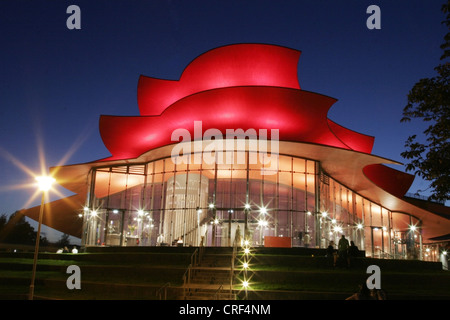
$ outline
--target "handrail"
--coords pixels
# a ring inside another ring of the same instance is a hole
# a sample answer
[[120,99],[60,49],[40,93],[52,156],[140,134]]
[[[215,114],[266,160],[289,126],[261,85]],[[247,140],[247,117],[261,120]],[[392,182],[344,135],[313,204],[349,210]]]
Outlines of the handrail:
[[189,271],[192,266],[191,263],[187,268],[184,274],[183,275],[183,282],[185,286],[186,282],[186,278],[189,282],[189,279],[187,278],[190,278],[185,275],[188,273],[189,273]]
[[391,259],[393,259],[400,260],[405,259],[404,255],[400,254],[395,254],[385,251],[381,249],[378,249],[379,255],[380,253],[383,257],[384,258],[386,256]]
[[205,247],[204,247],[202,242],[200,248],[199,246],[198,259],[198,265],[200,265],[203,258],[204,253],[205,249]]
[[237,245],[236,240],[234,243],[232,255],[231,262],[231,266],[230,283],[230,298],[232,295],[233,286],[234,274],[234,264],[236,256],[237,250]]
[[167,300],[167,287],[171,285],[171,284],[172,283],[168,282],[165,284],[156,291],[155,295],[158,296],[159,293],[159,300],[161,300],[161,292],[164,288],[164,300]]
[[[191,264],[190,264],[183,275],[182,280],[183,278],[183,299],[187,298],[186,297],[186,293],[187,285],[188,284],[190,283],[190,270],[192,266]],[[187,283],[186,282],[187,280]]]
[[183,280],[183,297],[185,300],[186,294],[187,286],[190,285],[191,278],[192,274],[191,269],[194,267],[198,266],[199,262],[198,256],[199,252],[199,250],[197,247],[191,256],[190,261],[191,262],[185,272],[182,278]]
[[213,297],[214,297],[213,299],[215,300],[219,300],[217,298],[217,295],[221,292],[223,288],[223,284],[221,284],[217,290],[215,292]]
[[196,266],[197,266],[197,262],[198,252],[199,251],[197,247],[191,256],[191,265]]

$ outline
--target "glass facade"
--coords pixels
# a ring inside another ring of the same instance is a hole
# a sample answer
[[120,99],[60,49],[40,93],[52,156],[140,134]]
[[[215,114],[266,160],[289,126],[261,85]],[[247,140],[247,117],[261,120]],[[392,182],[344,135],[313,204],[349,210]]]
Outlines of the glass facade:
[[275,167],[268,167],[262,153],[249,151],[233,151],[231,164],[212,163],[208,161],[195,161],[195,154],[189,154],[190,161],[175,161],[170,157],[155,160],[147,163],[116,166],[98,167],[91,171],[89,202],[84,215],[83,244],[89,246],[99,245],[112,246],[170,246],[174,245],[193,246],[232,246],[236,238],[249,238],[255,246],[263,246],[266,237],[288,237],[292,247],[315,247],[326,248],[332,239],[336,244],[343,233],[361,249],[366,251],[366,256],[403,258],[416,256],[422,252],[416,248],[420,242],[420,234],[409,227],[418,223],[410,215],[390,211],[356,193],[338,182],[321,170],[319,162],[286,155],[278,155]]
[[422,252],[421,237],[419,229],[410,226],[419,226],[419,221],[408,214],[393,212],[361,196],[323,173],[320,176],[320,210],[319,229],[321,233],[317,235],[321,240],[320,247],[326,247],[331,239],[337,244],[342,234],[360,248],[366,251],[366,256],[377,258],[417,259]]

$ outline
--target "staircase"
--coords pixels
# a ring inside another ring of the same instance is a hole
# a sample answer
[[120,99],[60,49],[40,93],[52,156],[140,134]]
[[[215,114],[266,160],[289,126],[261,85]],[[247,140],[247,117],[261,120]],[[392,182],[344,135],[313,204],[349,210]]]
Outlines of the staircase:
[[187,271],[185,282],[183,286],[183,300],[235,300],[236,296],[233,292],[234,270],[234,256],[232,248],[203,248],[204,251],[199,255],[197,265],[191,265]]

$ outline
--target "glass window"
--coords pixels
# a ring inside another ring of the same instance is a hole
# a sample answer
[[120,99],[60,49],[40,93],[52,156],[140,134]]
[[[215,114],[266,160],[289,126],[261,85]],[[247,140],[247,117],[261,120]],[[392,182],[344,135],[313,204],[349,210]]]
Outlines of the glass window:
[[[239,151],[231,153],[232,163],[194,163],[194,155],[190,155],[191,163],[174,163],[170,157],[153,161],[143,165],[118,166],[98,169],[96,173],[95,188],[95,204],[102,210],[115,232],[120,228],[123,235],[121,245],[131,246],[142,245],[172,245],[182,237],[185,245],[199,245],[202,237],[206,245],[229,245],[232,241],[231,236],[236,234],[238,228],[243,232],[246,224],[256,244],[263,245],[265,236],[276,236],[291,237],[292,246],[305,246],[314,244],[315,218],[315,162],[299,158],[261,154],[254,152]],[[100,235],[91,237],[90,243],[103,242],[106,233],[92,224],[90,228]],[[120,209],[121,218],[108,218],[109,210],[113,208]],[[263,163],[269,159],[277,159],[274,167],[271,162]],[[108,244],[118,240],[114,239],[111,232]],[[247,212],[243,210],[247,202],[251,205]],[[329,212],[336,212],[336,206]],[[326,201],[334,203],[334,198]],[[261,171],[268,168],[273,171]],[[214,217],[219,220],[214,224]]]

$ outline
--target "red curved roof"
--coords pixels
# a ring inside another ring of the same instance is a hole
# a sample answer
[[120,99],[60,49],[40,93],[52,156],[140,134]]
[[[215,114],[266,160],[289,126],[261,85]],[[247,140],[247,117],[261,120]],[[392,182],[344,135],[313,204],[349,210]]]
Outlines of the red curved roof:
[[363,172],[366,177],[379,187],[393,195],[399,198],[403,197],[409,189],[414,180],[414,176],[391,168],[380,164],[373,164],[367,166],[363,168]]
[[279,46],[260,44],[237,44],[213,49],[201,55],[192,61],[185,69],[178,81],[165,80],[143,76],[140,77],[138,85],[138,103],[141,115],[159,115],[169,106],[178,100],[189,95],[206,90],[238,86],[275,86],[300,89],[297,77],[297,66],[301,51]]
[[100,116],[100,129],[102,140],[113,156],[104,160],[128,159],[135,158],[149,150],[172,143],[171,138],[173,130],[181,128],[189,130],[194,140],[193,121],[202,121],[203,131],[212,128],[218,129],[225,135],[226,129],[279,129],[279,140],[315,143],[368,153],[372,150],[374,138],[342,127],[327,118],[327,112],[336,99],[301,90],[297,78],[297,67],[300,51],[278,46],[262,44],[237,44],[218,48],[201,55],[189,64],[178,81],[164,80],[141,76],[138,85],[138,102],[141,116],[133,117]]
[[[118,117],[112,116],[102,116],[100,120],[100,128],[103,141],[114,156],[107,160],[134,158],[149,150],[172,143],[171,138],[172,132],[179,128],[187,129],[194,141],[194,121],[202,121],[202,135],[207,129],[214,128],[220,130],[225,137],[226,129],[255,129],[258,133],[260,129],[267,129],[270,139],[270,129],[279,129],[279,139],[285,141],[303,141],[349,149],[365,151],[371,149],[373,141],[336,125],[331,124],[334,131],[330,130],[329,123],[326,116],[330,107],[336,100],[325,96],[301,90],[272,87],[232,87],[205,91],[189,96],[174,103],[159,116]],[[356,138],[351,142],[352,149],[348,146],[349,134]],[[337,134],[343,135],[340,140]]]

